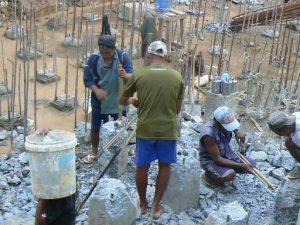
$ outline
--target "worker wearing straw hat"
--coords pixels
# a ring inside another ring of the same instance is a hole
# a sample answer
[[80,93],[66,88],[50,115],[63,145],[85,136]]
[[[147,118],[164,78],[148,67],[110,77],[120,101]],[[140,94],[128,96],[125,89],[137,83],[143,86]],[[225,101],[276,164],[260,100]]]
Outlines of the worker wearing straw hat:
[[[268,124],[271,130],[278,135],[286,137],[286,139],[285,143],[288,150],[297,162],[300,162],[300,112],[295,112],[294,114],[290,115],[286,113],[281,111],[278,111],[271,114],[270,115],[268,120]],[[288,174],[289,179],[300,179],[300,169],[298,168]]]
[[202,177],[203,181],[209,186],[214,187],[222,187],[227,182],[232,181],[237,173],[248,173],[251,168],[255,166],[255,161],[248,159],[249,163],[243,163],[236,155],[229,145],[234,132],[237,143],[244,143],[245,139],[245,134],[239,130],[240,125],[236,118],[233,110],[224,106],[217,108],[214,113],[214,119],[206,123],[201,130],[199,149],[200,161],[201,165],[205,171],[205,173]]

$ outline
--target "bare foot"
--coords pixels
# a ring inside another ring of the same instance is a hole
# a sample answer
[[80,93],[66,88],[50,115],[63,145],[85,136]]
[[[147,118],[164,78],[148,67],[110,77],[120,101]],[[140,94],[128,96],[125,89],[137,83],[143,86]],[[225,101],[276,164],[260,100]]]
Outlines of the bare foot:
[[147,214],[147,210],[148,204],[147,202],[142,202],[139,200],[137,200],[137,207],[141,213],[142,214]]
[[152,208],[151,215],[153,219],[158,219],[165,211],[164,207],[160,204],[159,204],[158,208],[154,208],[154,207]]

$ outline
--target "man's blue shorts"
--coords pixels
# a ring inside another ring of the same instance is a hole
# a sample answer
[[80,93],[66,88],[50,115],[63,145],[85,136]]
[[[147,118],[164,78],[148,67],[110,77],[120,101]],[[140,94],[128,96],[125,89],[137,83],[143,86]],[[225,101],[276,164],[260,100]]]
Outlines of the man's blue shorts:
[[[97,100],[93,99],[93,96],[91,102],[92,110],[91,127],[91,129],[96,130],[100,129],[101,125],[101,121],[103,124],[109,122],[109,116],[111,116],[114,121],[118,119],[118,113],[112,114],[101,114],[101,103]],[[127,114],[125,110],[122,112],[122,116],[126,117],[127,115]]]
[[175,163],[176,161],[177,149],[177,144],[176,140],[147,140],[136,137],[136,156],[135,160],[137,168],[138,167],[147,166],[151,164],[152,161],[158,160],[159,162],[168,163]]

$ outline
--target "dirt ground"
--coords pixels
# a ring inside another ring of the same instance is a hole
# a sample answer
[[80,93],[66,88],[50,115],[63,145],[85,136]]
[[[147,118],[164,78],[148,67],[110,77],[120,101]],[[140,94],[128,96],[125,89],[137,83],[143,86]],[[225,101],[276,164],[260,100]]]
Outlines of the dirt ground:
[[[54,101],[55,89],[55,83],[45,85],[38,83],[37,88],[38,109],[37,116],[37,128],[52,128],[74,131],[75,112],[61,112],[49,106],[49,101]],[[61,79],[58,83],[58,95],[63,95],[65,83],[64,79],[66,71],[66,55],[69,50],[70,57],[69,90],[71,95],[75,96],[76,60],[76,49],[63,47],[62,44],[64,37],[64,30],[57,31],[55,41],[52,37],[52,32],[45,27],[46,22],[52,16],[47,16],[42,18],[38,18],[39,32],[39,41],[38,45],[41,50],[42,31],[47,31],[47,46],[49,54],[52,50],[53,45],[56,45],[58,73]],[[250,39],[253,40],[255,27],[242,34],[237,34],[234,42],[230,67],[230,73],[235,77],[241,73],[243,64],[242,65],[245,48],[240,45],[240,39],[248,38],[246,33],[250,33]],[[270,78],[278,73],[278,69],[268,65],[268,55],[270,51],[272,40],[268,38],[267,51],[258,53],[257,58],[259,58],[263,55],[265,59],[262,69],[262,74],[266,82],[269,82]],[[211,56],[207,50],[212,44],[214,34],[205,31],[205,41],[197,41],[198,45],[198,50],[202,51],[207,68],[206,71],[208,74],[211,61]],[[14,60],[15,56],[16,41],[10,40],[3,36],[10,23],[4,25],[0,30],[3,35],[1,39],[4,49],[4,55],[7,59]],[[84,113],[83,109],[84,99],[83,70],[79,68],[78,101],[79,101],[78,116],[78,121],[84,121]],[[33,119],[33,115],[34,81],[33,83],[34,73],[33,60],[30,63],[30,77],[31,81],[29,87],[29,110],[28,114],[30,119]],[[23,81],[24,77],[22,60],[18,59],[18,67],[22,64],[21,78],[22,112],[24,108],[24,94]],[[259,32],[265,28],[260,26],[257,30],[257,43],[262,49],[267,39],[262,37]],[[206,19],[206,23],[213,20],[214,9],[211,1],[208,1],[208,15]],[[231,17],[237,15],[239,10],[239,6],[233,4],[232,7]],[[102,23],[99,21],[94,25],[95,35],[100,32]],[[12,68],[10,61],[6,64],[8,70],[9,82],[11,82]],[[142,60],[135,60],[134,64],[136,69],[142,66]],[[230,49],[231,38],[226,36],[226,49]],[[19,112],[19,101],[17,91],[16,96],[16,112]],[[52,68],[52,57],[47,57],[47,66]],[[6,113],[6,101],[2,101],[2,114]],[[115,26],[116,20],[115,14],[112,14],[111,26]],[[129,43],[130,35],[130,27],[125,37],[126,43]],[[244,81],[239,81],[239,91],[244,90]],[[137,47],[141,46],[137,43],[140,37],[136,31],[135,42]],[[71,33],[72,25],[71,19],[69,20],[68,29],[68,33]],[[189,31],[189,15],[186,20],[186,26],[185,30]],[[42,59],[38,59],[38,68],[42,68]],[[8,151],[10,147],[4,148],[1,147],[0,152]],[[218,57],[214,58],[214,66],[217,66],[218,61]],[[297,33],[291,30],[291,36],[296,37]],[[293,55],[291,59],[291,66],[296,57]],[[0,76],[0,81],[3,81],[3,74],[1,71]],[[0,67],[2,71],[3,66],[2,60],[0,60]],[[119,31],[120,33],[122,24],[119,20]],[[176,7],[179,9],[187,9],[187,7]],[[84,10],[92,12],[91,7]],[[83,29],[83,35],[85,35],[85,23]],[[73,19],[73,14],[70,14],[69,18]],[[89,23],[89,34],[91,31],[91,26]],[[93,9],[98,12],[100,9]],[[220,41],[221,35],[218,38]]]

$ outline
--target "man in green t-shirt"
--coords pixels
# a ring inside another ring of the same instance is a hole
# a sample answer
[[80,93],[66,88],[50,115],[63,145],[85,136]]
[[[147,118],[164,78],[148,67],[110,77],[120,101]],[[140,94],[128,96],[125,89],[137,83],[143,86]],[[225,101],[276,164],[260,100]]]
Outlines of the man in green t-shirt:
[[[181,108],[184,90],[184,85],[181,75],[176,71],[164,65],[164,61],[167,54],[167,49],[165,44],[160,41],[155,41],[150,44],[148,48],[147,60],[150,66],[141,69],[135,72],[132,78],[130,78],[120,99],[120,104],[126,105],[131,104],[135,105],[138,109],[136,156],[136,163],[137,167],[136,174],[136,184],[139,197],[139,202],[138,206],[143,214],[147,213],[147,204],[146,193],[148,177],[148,172],[151,162],[158,160],[159,169],[156,181],[156,189],[151,212],[152,217],[156,219],[164,212],[164,207],[160,205],[160,201],[167,187],[170,175],[170,163],[176,163],[176,143],[179,129],[178,114]],[[135,92],[137,92],[137,98],[132,97]]]

